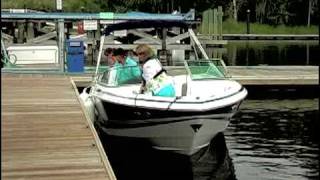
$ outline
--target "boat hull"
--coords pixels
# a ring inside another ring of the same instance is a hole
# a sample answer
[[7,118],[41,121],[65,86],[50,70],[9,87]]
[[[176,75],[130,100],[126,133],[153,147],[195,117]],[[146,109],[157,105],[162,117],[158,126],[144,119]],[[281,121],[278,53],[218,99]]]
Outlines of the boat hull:
[[154,109],[149,109],[136,107],[132,107],[104,101],[97,99],[105,111],[100,113],[107,113],[108,119],[99,118],[101,128],[106,134],[115,136],[141,138],[151,142],[152,146],[157,149],[172,151],[180,154],[191,155],[198,151],[209,144],[211,139],[218,133],[224,131],[228,125],[231,117],[235,114],[238,109],[240,102],[224,107],[203,112],[177,111],[173,111]]

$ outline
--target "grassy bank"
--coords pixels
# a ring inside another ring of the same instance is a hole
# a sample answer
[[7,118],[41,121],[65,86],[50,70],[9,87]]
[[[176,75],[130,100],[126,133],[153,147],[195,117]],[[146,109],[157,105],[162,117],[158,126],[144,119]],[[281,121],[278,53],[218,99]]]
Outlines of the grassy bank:
[[[318,26],[313,25],[309,27],[305,26],[287,26],[283,25],[275,26],[268,25],[256,23],[250,23],[250,33],[253,34],[319,34],[319,31]],[[237,22],[231,19],[229,19],[223,22],[223,33],[226,34],[246,34],[247,32],[247,24],[244,22]]]

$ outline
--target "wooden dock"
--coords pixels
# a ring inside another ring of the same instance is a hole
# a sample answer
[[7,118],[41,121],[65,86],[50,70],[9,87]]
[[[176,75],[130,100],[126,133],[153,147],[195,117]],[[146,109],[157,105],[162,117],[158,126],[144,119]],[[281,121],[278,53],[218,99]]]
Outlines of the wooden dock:
[[288,85],[286,86],[295,85],[319,85],[319,66],[232,66],[228,68],[231,78],[239,82],[244,85]]
[[66,179],[85,180],[91,179],[112,180],[116,179],[101,143],[91,121],[87,117],[83,110],[74,84],[69,77],[62,75],[22,74],[10,74],[2,73],[1,82],[2,89],[1,94],[2,103],[1,104],[1,164],[1,175],[2,179],[37,179],[41,180],[45,179],[58,180]]
[[[244,85],[257,85],[255,86],[264,85],[283,85],[287,86],[294,85],[319,85],[319,66],[227,66],[228,72],[232,79],[237,81]],[[82,75],[72,76],[72,78],[79,87],[84,87],[89,86],[92,79],[92,73]],[[169,74],[181,74],[182,67],[174,66],[176,67],[164,67],[168,70]]]

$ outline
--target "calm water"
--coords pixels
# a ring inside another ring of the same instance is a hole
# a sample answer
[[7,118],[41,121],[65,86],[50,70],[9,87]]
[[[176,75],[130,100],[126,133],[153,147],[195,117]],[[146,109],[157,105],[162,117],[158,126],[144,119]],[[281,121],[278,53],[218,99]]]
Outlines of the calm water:
[[134,179],[188,179],[192,180],[215,179],[261,180],[278,179],[276,180],[286,179],[290,180],[295,179],[300,180],[315,179],[319,179],[319,140],[317,133],[319,125],[318,114],[318,99],[287,99],[253,100],[247,99],[242,105],[240,111],[232,120],[224,134],[220,134],[211,142],[210,146],[201,150],[200,152],[189,158],[181,155],[154,150],[148,144],[131,139],[125,138],[118,138],[101,135],[107,153],[112,165],[119,180]]
[[[267,65],[319,65],[320,54],[320,50],[319,41],[315,40],[302,41],[290,40],[266,40],[252,41],[254,40],[246,41],[233,41],[229,40],[227,45],[224,48],[226,49],[222,53],[222,57],[227,65],[238,66],[244,66]],[[206,48],[206,51],[211,58],[214,54],[215,49],[208,47],[210,48]]]
[[237,179],[242,180],[251,180],[261,179],[265,180],[274,179],[295,179],[299,180],[308,179],[319,179],[319,139],[317,135],[319,124],[318,98],[299,100],[248,100],[243,103],[240,112],[234,117],[225,133],[226,143],[228,147],[230,156],[233,160]]

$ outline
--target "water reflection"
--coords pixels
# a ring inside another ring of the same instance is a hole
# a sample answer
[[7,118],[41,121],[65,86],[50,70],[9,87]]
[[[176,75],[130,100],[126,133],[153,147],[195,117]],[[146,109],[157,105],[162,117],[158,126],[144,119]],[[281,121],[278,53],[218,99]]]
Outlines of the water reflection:
[[150,144],[136,139],[120,138],[105,135],[100,133],[100,135],[109,159],[117,177],[119,180],[136,179],[157,179],[214,180],[218,179],[225,180],[254,180],[258,179],[265,180],[273,179],[282,180],[293,179],[302,180],[319,179],[319,139],[317,135],[319,124],[318,99],[281,99],[257,100],[247,99],[243,103],[239,112],[231,121],[226,131],[217,135],[211,142],[209,147],[204,148],[191,157],[152,149]]
[[243,104],[240,112],[234,117],[225,133],[230,155],[233,159],[236,171],[236,175],[238,179],[264,179],[319,179],[319,174],[318,170],[319,146],[317,134],[319,125],[318,116],[318,99],[313,100],[248,100]]
[[198,152],[190,157],[188,156],[152,149],[150,145],[144,141],[130,138],[121,138],[112,136],[108,136],[100,132],[100,137],[103,143],[110,162],[116,175],[117,179],[122,180],[132,179],[161,180],[165,179],[168,180],[173,179],[196,180],[201,180],[205,179],[210,180],[215,180],[219,179],[224,180],[235,180],[234,168],[225,143],[225,139],[223,133],[220,133],[213,139],[208,147],[202,149]]
[[240,40],[234,41],[230,40],[226,46],[222,49],[215,49],[212,47],[207,47],[206,50],[207,54],[211,57],[215,56],[215,54],[219,54],[219,50],[222,57],[227,65],[232,66],[238,65],[243,66],[268,65],[318,65],[318,61],[320,58],[320,52],[319,42],[316,40],[303,41],[291,40],[249,40],[251,41],[245,40],[244,41]]

